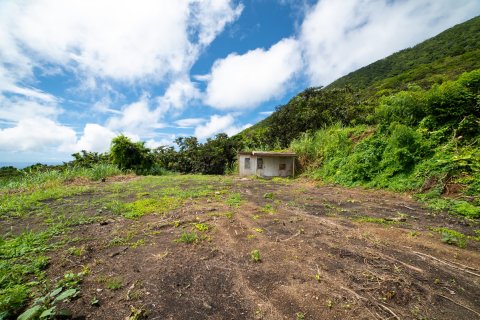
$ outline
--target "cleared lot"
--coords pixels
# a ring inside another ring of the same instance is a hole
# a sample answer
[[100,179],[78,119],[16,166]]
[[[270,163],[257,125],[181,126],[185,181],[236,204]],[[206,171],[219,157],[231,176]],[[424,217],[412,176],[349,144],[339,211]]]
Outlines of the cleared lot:
[[[37,303],[42,311],[51,308],[58,314],[65,308],[78,318],[107,319],[141,318],[158,319],[480,319],[480,263],[478,223],[427,210],[408,196],[373,190],[348,189],[331,186],[320,186],[308,181],[239,179],[215,176],[184,176],[142,177],[124,176],[97,183],[77,181],[51,189],[3,194],[0,226],[2,233],[2,288],[25,287],[37,297],[49,297]],[[31,270],[18,273],[19,266],[34,266]],[[72,294],[64,299],[55,299],[66,291]]]

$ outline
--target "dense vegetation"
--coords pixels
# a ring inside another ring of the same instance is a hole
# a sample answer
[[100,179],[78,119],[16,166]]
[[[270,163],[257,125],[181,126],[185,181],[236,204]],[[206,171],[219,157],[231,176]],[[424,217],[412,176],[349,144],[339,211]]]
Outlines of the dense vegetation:
[[[414,87],[382,99],[372,115],[375,121],[374,125],[345,126],[339,123],[311,133],[306,133],[292,142],[291,146],[299,155],[299,160],[310,176],[328,181],[351,186],[365,185],[371,187],[389,188],[398,191],[417,190],[423,193],[421,197],[425,199],[435,199],[430,203],[440,209],[447,209],[471,217],[480,217],[480,127],[480,69],[463,75],[458,80],[445,82],[428,90]],[[458,201],[439,200],[438,196],[444,194],[455,194]],[[459,196],[460,191],[465,192]]]
[[[349,186],[362,186],[387,188],[399,191],[411,190],[422,193],[418,196],[429,201],[434,208],[447,209],[472,217],[480,217],[480,204],[478,197],[480,190],[480,100],[479,95],[480,69],[480,18],[478,17],[456,26],[425,42],[387,57],[337,80],[325,88],[309,88],[293,98],[285,105],[279,106],[271,116],[234,137],[250,148],[278,149],[287,148],[295,150],[299,155],[299,162],[310,177]],[[440,195],[456,195],[456,201],[439,198]]]

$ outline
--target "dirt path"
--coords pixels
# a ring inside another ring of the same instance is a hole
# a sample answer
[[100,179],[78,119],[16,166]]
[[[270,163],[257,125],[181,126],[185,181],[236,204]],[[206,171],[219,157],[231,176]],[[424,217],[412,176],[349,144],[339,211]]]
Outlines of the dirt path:
[[[145,314],[150,319],[480,319],[480,246],[478,241],[469,240],[466,249],[444,243],[435,228],[448,228],[473,236],[479,224],[426,210],[408,196],[378,191],[319,186],[307,181],[236,180],[232,184],[217,186],[215,181],[210,182],[213,191],[211,196],[193,198],[181,207],[163,214],[149,214],[137,220],[129,220],[104,212],[109,218],[102,222],[79,226],[71,236],[83,238],[74,245],[83,248],[83,254],[74,256],[61,252],[55,254],[48,274],[53,278],[61,276],[66,271],[88,267],[89,271],[82,284],[80,297],[66,304],[78,318],[95,319],[124,319],[130,315]],[[195,232],[199,239],[193,243],[175,242],[186,232]],[[252,250],[259,250],[261,262],[252,261]],[[209,228],[202,231],[195,226],[201,223]],[[129,239],[116,245],[111,239]],[[142,191],[147,193],[152,186],[145,186]],[[186,181],[181,188],[188,188],[190,184]],[[115,288],[110,284],[115,281],[120,284]],[[236,196],[235,204],[228,200]]]

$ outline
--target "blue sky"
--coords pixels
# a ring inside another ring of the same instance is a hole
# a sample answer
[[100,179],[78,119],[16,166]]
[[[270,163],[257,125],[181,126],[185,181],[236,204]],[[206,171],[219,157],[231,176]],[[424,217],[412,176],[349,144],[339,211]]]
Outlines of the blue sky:
[[71,160],[70,154],[82,150],[103,152],[108,150],[111,139],[122,132],[134,140],[144,140],[150,148],[170,144],[176,137],[195,135],[202,141],[220,132],[232,135],[264,118],[278,106],[306,87],[326,85],[337,78],[399,50],[416,44],[480,13],[480,0],[328,0],[314,1],[264,0],[230,1],[226,0],[144,1],[27,0],[23,1],[1,0],[0,5],[0,162],[54,162]]

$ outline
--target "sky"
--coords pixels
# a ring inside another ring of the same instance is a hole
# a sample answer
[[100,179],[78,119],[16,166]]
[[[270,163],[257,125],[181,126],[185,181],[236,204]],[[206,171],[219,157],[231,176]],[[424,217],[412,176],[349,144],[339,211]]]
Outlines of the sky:
[[72,160],[71,154],[82,150],[104,152],[108,150],[113,137],[123,133],[134,141],[145,141],[149,148],[172,144],[176,137],[195,135],[201,142],[223,131],[231,136],[261,120],[306,87],[323,86],[352,71],[431,37],[450,27],[480,14],[480,0],[247,0],[243,1],[213,0],[131,0],[0,0],[0,162],[41,162],[52,163]]

